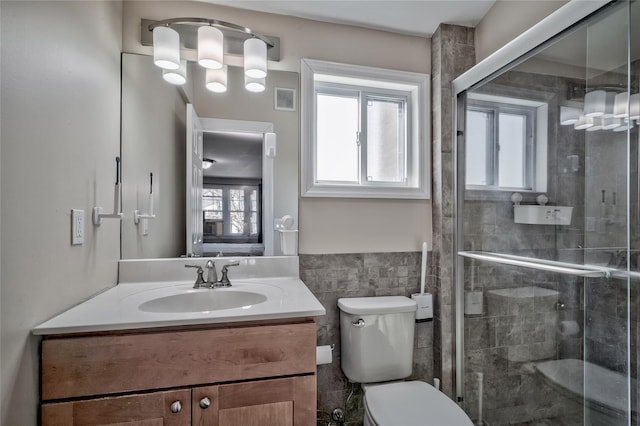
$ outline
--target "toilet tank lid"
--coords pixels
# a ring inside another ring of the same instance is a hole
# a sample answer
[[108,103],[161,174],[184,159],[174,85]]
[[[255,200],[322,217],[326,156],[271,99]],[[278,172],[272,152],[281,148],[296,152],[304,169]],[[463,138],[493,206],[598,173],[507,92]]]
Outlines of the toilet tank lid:
[[416,302],[411,299],[404,296],[379,296],[377,297],[338,298],[338,306],[341,311],[351,314],[379,314],[409,312],[415,312],[417,308]]

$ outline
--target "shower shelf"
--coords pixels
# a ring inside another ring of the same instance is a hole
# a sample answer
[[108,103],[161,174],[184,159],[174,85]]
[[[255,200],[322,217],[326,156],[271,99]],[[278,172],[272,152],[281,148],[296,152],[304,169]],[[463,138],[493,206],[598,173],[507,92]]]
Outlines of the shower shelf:
[[584,277],[610,277],[614,269],[592,265],[584,265],[520,256],[489,252],[471,251],[460,251],[457,255],[477,260],[530,268],[540,270]]

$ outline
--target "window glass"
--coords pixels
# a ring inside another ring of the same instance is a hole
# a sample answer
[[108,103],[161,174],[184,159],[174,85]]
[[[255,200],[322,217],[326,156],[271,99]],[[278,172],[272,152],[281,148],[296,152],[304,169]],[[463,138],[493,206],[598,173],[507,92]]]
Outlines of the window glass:
[[358,119],[358,97],[343,95],[337,95],[325,93],[317,93],[317,180],[322,181],[358,182],[359,173],[358,163],[359,159],[359,151],[357,140],[359,126]]
[[429,78],[427,74],[303,59],[301,65],[302,93],[301,140],[301,192],[303,197],[332,197],[425,199],[430,197]]
[[367,130],[366,134],[367,162],[367,180],[382,182],[405,182],[405,177],[406,144],[405,131],[406,126],[405,113],[405,102],[394,99],[378,99],[370,97],[367,100]]
[[231,227],[230,234],[243,234],[245,225],[244,198],[244,190],[231,189],[229,192],[229,200],[230,206],[229,208],[231,221],[230,225]]
[[493,113],[490,111],[468,110],[466,118],[467,122],[466,169],[466,178],[467,184],[478,185],[485,185],[492,184],[488,180],[491,174],[488,169],[487,165],[488,155],[491,148],[491,132],[493,120]]
[[502,187],[509,187],[524,188],[527,186],[526,177],[526,172],[528,169],[526,162],[526,147],[527,119],[526,115],[501,113],[499,115],[498,162],[499,177],[498,184]]

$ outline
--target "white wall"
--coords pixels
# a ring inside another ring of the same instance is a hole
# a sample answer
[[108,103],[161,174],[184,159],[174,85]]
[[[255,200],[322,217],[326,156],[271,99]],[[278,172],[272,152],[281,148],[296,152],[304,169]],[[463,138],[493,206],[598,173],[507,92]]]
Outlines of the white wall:
[[[151,54],[151,48],[140,46],[140,19],[145,18],[158,20],[181,16],[199,16],[237,23],[267,35],[278,36],[281,40],[281,62],[268,64],[273,69],[300,72],[300,58],[308,58],[426,73],[430,73],[430,39],[395,34],[386,32],[250,11],[196,2],[142,1],[125,1],[123,44],[124,51]],[[397,200],[392,202],[384,200],[313,199],[301,198],[299,204],[300,253],[332,253],[414,251],[420,250],[422,241],[431,241],[431,200]],[[241,65],[241,58],[229,58],[232,64]],[[335,218],[350,226],[336,225]]]
[[[119,222],[110,220],[97,229],[91,225],[90,210],[95,205],[109,206],[113,199],[114,159],[119,152],[120,66],[122,3],[115,1],[69,2],[1,1],[1,181],[1,277],[1,425],[36,425],[38,408],[38,341],[29,334],[32,327],[100,291],[115,284],[119,254]],[[70,246],[70,208],[85,209],[85,245]]]
[[476,51],[476,62],[479,62],[531,27],[569,1],[567,0],[520,0],[516,1],[508,0],[498,0],[476,27],[475,35]]

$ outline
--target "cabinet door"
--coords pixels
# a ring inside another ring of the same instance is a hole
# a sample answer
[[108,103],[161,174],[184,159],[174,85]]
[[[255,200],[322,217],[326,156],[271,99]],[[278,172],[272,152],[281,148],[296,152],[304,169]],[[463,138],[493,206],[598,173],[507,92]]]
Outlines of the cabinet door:
[[300,376],[288,378],[223,385],[218,386],[218,423],[214,426],[312,426],[316,424],[316,385],[315,376]]
[[94,426],[185,426],[191,425],[191,390],[182,390],[142,394],[58,403],[48,403],[42,405],[42,426],[69,426],[73,425]]

